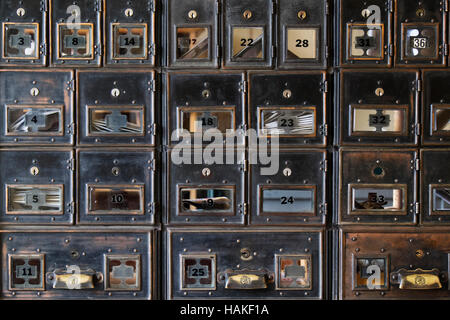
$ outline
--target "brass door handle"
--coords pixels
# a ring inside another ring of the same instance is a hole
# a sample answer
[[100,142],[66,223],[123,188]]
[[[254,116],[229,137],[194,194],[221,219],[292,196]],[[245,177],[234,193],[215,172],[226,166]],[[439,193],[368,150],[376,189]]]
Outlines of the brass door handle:
[[274,277],[273,274],[265,270],[225,270],[227,271],[218,274],[218,281],[225,284],[225,289],[244,290],[251,290],[266,289],[269,282],[273,282]]
[[48,282],[52,285],[53,289],[66,289],[70,290],[91,289],[95,289],[95,283],[101,283],[103,280],[103,274],[99,272],[96,272],[92,269],[86,269],[82,270],[78,267],[74,266],[67,266],[66,268],[56,269],[52,272],[47,273],[46,277]]
[[420,268],[414,270],[400,269],[398,271],[391,274],[391,283],[399,285],[399,289],[408,290],[425,290],[440,289],[442,288],[441,279],[441,272],[435,268],[431,270],[424,270]]

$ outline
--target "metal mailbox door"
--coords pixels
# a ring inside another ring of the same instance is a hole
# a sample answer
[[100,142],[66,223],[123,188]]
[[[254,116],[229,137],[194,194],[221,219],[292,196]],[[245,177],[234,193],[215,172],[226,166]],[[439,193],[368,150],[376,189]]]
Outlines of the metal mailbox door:
[[438,71],[430,70],[424,70],[423,73],[422,116],[422,143],[425,145],[450,145],[450,76],[447,70],[443,69]]
[[272,73],[249,73],[249,120],[250,128],[256,130],[259,138],[271,138],[276,134],[280,145],[292,147],[305,146],[326,146],[327,137],[326,111],[328,84],[325,72],[318,72]]
[[156,0],[135,0],[126,2],[122,0],[110,0],[104,2],[105,8],[105,41],[107,46],[105,55],[106,59],[106,65],[112,66],[121,65],[133,65],[140,64],[152,66],[155,64],[156,45],[155,44],[155,18]]
[[219,1],[215,0],[189,0],[185,1],[171,0],[165,0],[166,13],[167,19],[167,38],[168,42],[167,63],[168,67],[175,68],[195,67],[208,68],[217,68],[219,65],[219,53],[220,47],[218,41]]
[[238,145],[245,145],[245,93],[248,89],[244,74],[223,72],[221,73],[169,73],[167,77],[168,89],[167,101],[168,99],[166,141],[169,146],[187,142],[187,136],[196,139],[201,144],[219,143],[218,140],[208,140],[208,135],[221,136],[222,140],[226,140],[227,133],[235,134]]
[[450,150],[446,149],[423,149],[421,152],[421,191],[422,223],[427,224],[446,224],[450,223],[450,173],[448,169],[450,161]]
[[305,68],[326,68],[329,54],[328,31],[329,5],[327,0],[279,0],[277,9],[278,17],[278,49],[277,54],[279,67],[284,69]]
[[77,75],[78,85],[78,117],[80,121],[79,136],[79,143],[83,145],[154,145],[156,132],[155,113],[155,83],[153,71],[134,71],[129,70],[125,73],[116,71],[103,71],[99,72],[87,71],[79,71]]
[[[324,235],[321,230],[314,229],[306,230],[285,230],[273,229],[269,231],[255,229],[251,231],[238,229],[233,230],[213,229],[208,230],[190,229],[169,229],[167,236],[166,258],[169,269],[167,273],[168,283],[167,299],[314,299],[320,299],[324,298],[323,290],[325,281],[323,275],[326,264],[325,254]],[[263,237],[265,242],[260,242]]]
[[387,145],[398,146],[403,145],[412,146],[417,145],[420,132],[420,127],[418,123],[418,99],[421,88],[418,72],[412,71],[341,71],[339,78],[339,103],[335,114],[340,124],[336,126],[336,144],[349,145]]
[[79,208],[78,223],[83,224],[129,224],[138,225],[155,223],[156,208],[155,199],[155,157],[154,150],[115,150],[110,149],[101,151],[78,151],[78,192]]
[[72,151],[67,149],[56,149],[38,150],[17,148],[0,150],[0,179],[1,205],[0,224],[72,224],[75,211],[75,205],[73,197],[73,179],[74,161]]
[[97,230],[76,231],[64,229],[60,229],[53,231],[45,231],[41,230],[29,232],[21,231],[2,231],[1,236],[2,248],[2,296],[7,299],[153,299],[157,296],[155,289],[154,269],[156,254],[156,245],[155,232],[138,230],[113,232]]
[[340,299],[351,300],[360,299],[364,300],[371,299],[411,299],[415,300],[434,299],[450,299],[450,293],[448,283],[450,235],[449,230],[432,228],[411,229],[397,228],[388,230],[363,230],[359,228],[341,231],[340,250],[341,254],[340,259],[341,272],[340,277]]
[[0,15],[2,22],[1,30],[0,31],[2,40],[0,46],[1,53],[0,66],[45,66],[47,62],[47,22],[48,0],[3,0],[0,4]]
[[0,115],[0,144],[7,145],[72,145],[74,141],[75,128],[73,119],[74,87],[73,71],[46,70],[42,71],[30,71],[2,70],[0,74],[0,104],[4,110]]
[[102,60],[103,48],[102,44],[101,33],[102,10],[103,10],[102,0],[79,0],[75,2],[70,0],[51,0],[50,28],[51,42],[52,43],[51,52],[52,65],[72,67],[76,66],[91,67],[100,67]]
[[327,211],[326,192],[326,182],[327,158],[326,151],[304,150],[280,150],[278,159],[279,169],[277,174],[269,176],[262,175],[260,165],[250,165],[250,182],[251,186],[250,193],[251,205],[250,224],[257,225],[320,225],[325,224]]
[[361,67],[365,66],[376,67],[382,67],[391,66],[393,51],[392,39],[391,33],[392,17],[394,10],[394,0],[373,0],[369,1],[359,0],[338,0],[336,14],[338,21],[337,30],[338,48],[336,57],[338,65],[347,67],[356,66]]
[[218,149],[213,152],[214,148],[198,150],[181,149],[177,147],[167,153],[167,187],[166,191],[167,215],[165,220],[167,224],[176,225],[182,224],[187,225],[191,224],[198,225],[244,225],[247,207],[246,200],[245,182],[247,168],[244,150],[227,150],[223,152]]
[[400,66],[413,67],[446,65],[445,41],[445,25],[444,20],[446,16],[444,1],[438,0],[430,0],[424,1],[412,0],[396,0],[395,33],[395,52],[396,66]]
[[223,0],[224,12],[223,16],[224,22],[222,39],[223,45],[224,67],[246,68],[272,68],[275,49],[273,45],[273,16],[276,3],[272,0]]
[[409,149],[398,150],[388,149],[372,149],[367,151],[356,149],[341,149],[339,155],[339,186],[334,193],[338,202],[336,213],[339,224],[350,224],[389,225],[416,224],[419,212],[419,205],[417,197],[419,163],[417,151]]

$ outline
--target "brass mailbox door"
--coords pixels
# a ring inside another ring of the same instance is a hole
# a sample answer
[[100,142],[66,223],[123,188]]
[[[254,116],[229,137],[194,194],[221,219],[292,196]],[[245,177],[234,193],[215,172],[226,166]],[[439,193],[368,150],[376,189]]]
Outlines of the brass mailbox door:
[[51,12],[50,16],[51,56],[53,66],[68,67],[99,67],[102,62],[103,46],[101,33],[102,20],[103,0],[79,0],[75,2],[68,0],[50,0]]
[[189,0],[185,1],[171,0],[165,0],[164,3],[167,23],[166,29],[168,46],[167,50],[167,66],[171,68],[184,68],[188,67],[215,68],[219,67],[219,52],[220,48],[218,40],[219,6],[219,2],[215,0]]
[[442,69],[440,70],[424,70],[422,74],[423,78],[422,110],[422,143],[427,146],[438,145],[450,145],[450,87],[448,82],[450,78],[447,70]]
[[420,67],[427,66],[446,66],[446,57],[444,47],[446,43],[445,34],[445,24],[446,10],[444,4],[441,0],[418,1],[402,0],[397,0],[396,5],[395,28],[395,54],[396,66],[401,66],[412,67],[416,66]]
[[19,231],[2,231],[1,238],[3,248],[2,255],[2,297],[8,299],[73,299],[139,299],[143,300],[153,299],[158,297],[155,287],[154,269],[157,243],[154,231],[137,230],[131,231],[122,230],[113,232],[96,230],[72,231],[65,229],[60,229],[52,231],[35,230],[31,232]]
[[47,28],[48,0],[37,1],[35,0],[11,0],[0,2],[0,15],[2,22],[0,33],[2,39],[0,45],[1,54],[0,63],[1,66],[46,66],[48,53]]
[[278,66],[284,69],[307,68],[326,68],[330,50],[328,34],[329,20],[329,5],[327,0],[280,0],[277,5],[278,21],[277,39],[278,43],[277,52],[278,62]]
[[335,128],[336,138],[336,144],[347,145],[370,145],[413,146],[417,145],[420,132],[420,127],[418,123],[418,109],[420,84],[419,80],[419,73],[414,71],[382,71],[372,70],[350,71],[346,70],[339,73],[339,103],[336,110],[336,117],[340,124]]
[[105,60],[106,65],[113,66],[132,65],[143,64],[141,65],[151,66],[155,65],[156,46],[155,41],[155,20],[156,0],[135,0],[127,2],[120,0],[105,1],[105,32],[104,36],[106,45]]
[[242,147],[245,143],[245,94],[247,86],[244,74],[224,72],[220,73],[188,73],[168,73],[167,78],[167,128],[165,132],[165,140],[167,145],[172,146],[186,142],[183,136],[192,140],[197,139],[199,145],[208,145],[212,143],[221,143],[207,138],[208,134],[220,136],[225,142],[227,133],[236,134],[237,144]]
[[340,282],[339,299],[352,300],[359,299],[363,300],[372,299],[450,299],[450,293],[448,283],[450,238],[448,230],[428,228],[420,230],[416,229],[394,228],[389,230],[365,229],[346,229],[340,232],[340,239],[339,250]]
[[326,146],[328,126],[326,122],[326,113],[328,86],[325,73],[320,71],[312,71],[310,72],[281,73],[255,72],[249,73],[249,109],[248,113],[249,127],[257,131],[258,137],[271,139],[274,135],[278,136],[279,145],[292,147],[315,146]]
[[118,151],[110,149],[102,151],[78,151],[78,188],[79,210],[78,223],[83,224],[133,224],[138,225],[155,223],[156,210],[155,201],[155,159],[154,150],[135,150],[131,149]]
[[167,153],[167,177],[166,202],[167,208],[166,212],[165,223],[172,225],[244,225],[246,220],[246,172],[245,151],[238,149],[212,155],[207,149],[199,150],[182,150],[177,147]]
[[224,24],[222,34],[224,63],[224,67],[237,68],[272,68],[275,49],[273,42],[273,17],[275,3],[271,0],[223,0],[223,18]]
[[168,287],[166,298],[171,300],[176,299],[294,299],[316,300],[324,298],[324,286],[325,280],[323,276],[326,264],[326,258],[323,232],[319,229],[289,229],[285,230],[275,229],[266,230],[256,229],[249,230],[235,229],[178,229],[172,228],[167,231],[167,264],[169,269],[166,274]]
[[156,128],[155,105],[155,75],[153,71],[127,70],[126,73],[115,71],[79,71],[77,75],[78,85],[78,118],[80,122],[79,135],[79,144],[84,145],[144,145],[153,146],[155,142]]
[[74,162],[72,151],[68,149],[28,149],[16,148],[14,149],[1,149],[0,154],[0,179],[1,183],[0,190],[1,207],[0,224],[72,224],[75,212],[75,205],[73,197],[73,180]]
[[7,145],[70,145],[74,143],[75,129],[73,111],[74,113],[74,79],[72,71],[49,70],[33,71],[2,70],[0,74],[0,86],[2,90],[0,97],[0,104],[3,110],[0,114],[0,144]]
[[339,186],[335,191],[336,200],[339,204],[335,212],[339,224],[391,225],[414,224],[418,221],[419,207],[417,196],[419,162],[416,150],[406,149],[401,150],[385,149],[375,149],[365,150],[344,148],[339,151]]
[[262,175],[261,165],[250,165],[250,225],[325,225],[328,205],[326,201],[326,184],[327,156],[325,151],[307,150],[291,150],[281,149],[279,155],[279,168],[277,174],[268,176]]
[[447,170],[450,159],[450,150],[446,149],[421,149],[421,193],[422,223],[427,224],[446,224],[450,223],[450,172]]
[[339,0],[336,7],[337,19],[338,50],[336,53],[336,65],[344,67],[386,67],[390,67],[392,62],[393,49],[391,31],[392,21],[392,17],[394,10],[394,1],[376,0],[367,1],[361,0]]

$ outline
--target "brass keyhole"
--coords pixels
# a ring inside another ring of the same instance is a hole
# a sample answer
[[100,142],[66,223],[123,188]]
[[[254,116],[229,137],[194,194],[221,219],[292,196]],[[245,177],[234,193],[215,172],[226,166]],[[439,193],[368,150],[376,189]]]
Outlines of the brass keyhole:
[[305,20],[307,17],[307,12],[303,10],[299,11],[297,15],[300,20]]
[[115,88],[111,90],[111,95],[114,97],[118,97],[120,94],[120,90],[116,88]]
[[366,9],[362,10],[361,14],[362,16],[363,17],[367,19],[372,13],[369,9]]
[[209,90],[205,90],[202,92],[202,96],[205,98],[209,98],[211,94]]
[[113,167],[112,170],[112,174],[115,176],[119,176],[120,172],[120,169],[117,167]]
[[36,97],[34,96],[38,96],[40,92],[38,88],[32,88],[30,91],[30,95]]
[[16,12],[17,16],[22,17],[24,16],[26,12],[24,8],[18,8]]
[[198,14],[196,10],[192,10],[188,12],[188,17],[191,19],[196,19],[198,16]]
[[424,251],[419,249],[419,250],[416,251],[415,254],[417,258],[422,259],[425,255]]
[[245,10],[243,13],[243,17],[248,20],[251,19],[253,14],[252,15],[252,11],[248,10]]
[[287,99],[288,99],[292,97],[292,91],[288,89],[287,89],[283,91],[283,97]]
[[421,17],[425,16],[425,10],[422,8],[421,8],[416,11],[416,15],[419,17]]
[[240,250],[241,255],[241,259],[245,261],[251,260],[253,257],[251,253],[251,250],[247,248],[244,248]]
[[202,171],[202,175],[206,177],[211,175],[211,170],[208,168],[204,168]]
[[134,13],[133,9],[129,8],[125,10],[125,16],[130,17],[131,17],[135,14]]
[[380,97],[384,95],[384,89],[382,88],[378,88],[375,90],[375,94]]
[[291,176],[292,174],[292,170],[289,168],[285,168],[283,171],[283,175],[287,177]]
[[34,166],[30,168],[30,172],[33,176],[37,176],[39,173],[39,168],[35,166]]

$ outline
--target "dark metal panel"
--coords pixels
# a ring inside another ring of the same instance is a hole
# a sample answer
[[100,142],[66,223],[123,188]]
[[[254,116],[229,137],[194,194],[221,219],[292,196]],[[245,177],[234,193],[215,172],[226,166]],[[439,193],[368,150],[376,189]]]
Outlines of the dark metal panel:
[[78,151],[77,157],[78,161],[78,189],[79,209],[78,222],[82,224],[118,224],[122,225],[129,224],[138,225],[155,223],[156,208],[155,191],[155,157],[154,150],[123,150],[119,151],[110,149],[101,151],[87,150]]
[[50,36],[51,46],[50,53],[52,66],[85,67],[98,67],[101,65],[103,52],[102,35],[102,13],[103,7],[102,0],[79,0],[75,2],[68,0],[50,0]]
[[83,145],[154,145],[156,133],[155,98],[156,84],[154,71],[128,70],[126,73],[115,71],[98,72],[86,71],[81,71],[77,73],[78,88],[79,143]]
[[73,196],[73,181],[74,161],[72,151],[67,149],[4,149],[0,150],[0,154],[1,208],[0,223],[5,224],[70,224],[74,221],[75,207]]
[[272,68],[275,51],[275,47],[273,44],[273,18],[275,3],[273,0],[223,0],[223,19],[224,23],[222,31],[222,35],[223,55],[224,59],[223,63],[224,67],[235,68]]
[[[167,274],[169,288],[167,299],[314,299],[324,299],[324,279],[323,274],[326,261],[324,250],[324,234],[320,229],[307,229],[292,230],[272,229],[268,230],[256,229],[251,230],[223,229],[170,229],[167,233],[167,262],[170,267]],[[265,240],[264,244],[260,241],[263,236]]]
[[48,70],[32,71],[4,70],[0,72],[0,104],[5,109],[0,115],[0,143],[5,145],[22,145],[26,144],[33,145],[69,145],[74,143],[75,125],[73,117],[74,107],[74,80],[72,71],[62,71],[54,70],[50,72]]
[[155,63],[156,47],[155,38],[155,22],[156,0],[135,0],[125,2],[121,0],[110,0],[104,2],[105,24],[104,42],[106,43],[105,62],[108,65],[115,66],[140,64],[153,66]]
[[0,66],[45,66],[47,62],[48,49],[47,36],[47,22],[48,0],[43,0],[39,1],[33,0],[5,0],[0,3],[0,20],[2,20],[2,25],[0,31],[1,40],[0,49],[1,51]]
[[250,166],[250,224],[255,225],[325,225],[328,206],[326,198],[326,173],[328,164],[326,151],[308,150],[280,150],[279,157],[279,169],[277,174],[268,176],[262,175],[261,166],[256,164]]

